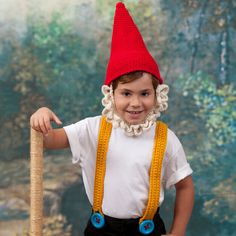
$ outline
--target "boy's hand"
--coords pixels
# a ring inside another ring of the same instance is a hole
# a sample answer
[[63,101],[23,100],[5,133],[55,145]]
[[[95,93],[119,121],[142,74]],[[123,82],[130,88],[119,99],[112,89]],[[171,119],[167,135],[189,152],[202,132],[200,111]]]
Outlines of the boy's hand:
[[52,129],[51,122],[52,121],[54,121],[56,124],[61,125],[62,123],[58,117],[48,108],[47,107],[43,107],[39,109],[34,113],[33,113],[30,119],[30,123],[31,127],[37,131],[41,132],[45,135],[47,135],[50,130]]

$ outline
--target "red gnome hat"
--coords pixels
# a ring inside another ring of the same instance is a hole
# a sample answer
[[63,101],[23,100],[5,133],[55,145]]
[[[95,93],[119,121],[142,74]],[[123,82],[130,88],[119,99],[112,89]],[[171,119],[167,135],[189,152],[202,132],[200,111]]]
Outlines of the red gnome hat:
[[116,12],[115,12],[113,29],[111,47],[111,52],[106,74],[105,85],[109,85],[112,81],[125,74],[135,71],[144,71],[149,73],[153,75],[162,85],[163,81],[157,64],[146,48],[145,44],[139,31],[128,11],[125,6],[121,1],[116,4]]

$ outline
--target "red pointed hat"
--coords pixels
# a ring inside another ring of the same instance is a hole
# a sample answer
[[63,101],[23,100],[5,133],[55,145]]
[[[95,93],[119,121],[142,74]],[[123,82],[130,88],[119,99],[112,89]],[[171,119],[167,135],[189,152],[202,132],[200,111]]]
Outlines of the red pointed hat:
[[146,47],[142,37],[138,29],[128,11],[125,6],[121,1],[116,4],[116,10],[114,18],[113,30],[112,37],[110,57],[107,68],[106,75],[105,84],[108,85],[114,80],[123,75],[135,71],[144,71],[149,73],[153,75],[162,85],[163,81],[157,64],[148,51]]

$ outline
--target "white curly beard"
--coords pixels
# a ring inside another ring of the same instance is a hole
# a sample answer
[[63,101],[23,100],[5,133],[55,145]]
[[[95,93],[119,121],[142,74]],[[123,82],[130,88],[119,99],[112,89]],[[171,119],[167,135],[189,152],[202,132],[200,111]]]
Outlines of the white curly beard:
[[102,92],[104,96],[102,100],[102,104],[104,107],[102,113],[106,118],[108,122],[112,124],[114,128],[119,128],[123,129],[125,133],[129,136],[139,136],[145,131],[149,130],[154,123],[155,123],[157,118],[161,116],[161,112],[165,111],[168,107],[168,96],[169,88],[167,85],[163,84],[158,86],[156,90],[156,107],[150,112],[142,123],[133,125],[126,122],[120,117],[115,112],[114,100],[113,93],[112,84],[111,86],[103,85],[102,88]]

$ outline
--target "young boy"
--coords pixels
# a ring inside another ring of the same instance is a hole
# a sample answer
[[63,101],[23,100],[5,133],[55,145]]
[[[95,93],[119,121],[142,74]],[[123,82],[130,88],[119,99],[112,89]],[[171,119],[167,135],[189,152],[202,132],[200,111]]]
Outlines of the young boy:
[[[105,84],[101,87],[104,95],[102,102],[104,109],[101,116],[91,117],[60,129],[52,129],[50,122],[56,122],[59,126],[62,122],[51,110],[45,107],[39,109],[30,118],[31,127],[44,134],[44,147],[50,149],[71,148],[74,163],[79,162],[87,195],[92,206],[92,214],[84,233],[85,236],[128,235],[132,236],[141,235],[155,235],[184,236],[192,210],[194,198],[194,189],[191,176],[192,171],[186,159],[182,145],[174,133],[162,122],[156,122],[156,118],[160,116],[160,112],[167,110],[168,92],[168,86],[164,85],[157,64],[148,51],[142,37],[123,3],[119,2],[116,6],[111,47],[111,53],[107,69]],[[159,214],[159,207],[164,199],[164,188],[169,188],[174,185],[176,189],[176,197],[173,223],[168,235],[166,233],[165,226]]]

